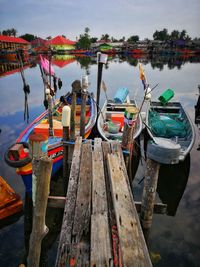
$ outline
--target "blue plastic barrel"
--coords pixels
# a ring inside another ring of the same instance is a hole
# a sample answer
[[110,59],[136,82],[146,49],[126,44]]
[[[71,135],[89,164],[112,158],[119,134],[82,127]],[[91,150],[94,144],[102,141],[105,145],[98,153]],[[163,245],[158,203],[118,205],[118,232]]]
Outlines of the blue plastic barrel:
[[129,93],[129,90],[127,88],[123,87],[121,88],[119,88],[116,93],[114,97],[114,102],[117,103],[124,103]]

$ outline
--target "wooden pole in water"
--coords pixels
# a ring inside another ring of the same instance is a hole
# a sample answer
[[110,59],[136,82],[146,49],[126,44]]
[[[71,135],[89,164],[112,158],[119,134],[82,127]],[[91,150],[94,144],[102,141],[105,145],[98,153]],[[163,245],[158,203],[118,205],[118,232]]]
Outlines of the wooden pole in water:
[[48,230],[47,226],[45,224],[45,219],[47,203],[50,187],[50,180],[52,168],[52,161],[53,160],[46,156],[41,158],[37,161],[37,170],[36,174],[37,176],[36,197],[34,213],[33,220],[33,225],[30,240],[28,259],[28,267],[39,267],[40,261],[41,244],[44,237],[47,234]]
[[[62,117],[63,135],[63,142],[68,141],[69,141],[70,137],[69,132],[70,121],[71,115],[71,110],[69,106],[64,106],[62,110]],[[64,185],[64,189],[67,190],[68,182],[68,148],[67,144],[63,144],[63,171]]]
[[29,141],[30,153],[32,157],[32,194],[33,206],[35,206],[36,188],[37,181],[37,177],[36,172],[37,172],[38,160],[42,157],[47,156],[48,146],[48,137],[40,134],[31,134],[29,137]]
[[81,91],[81,82],[79,80],[75,80],[72,84],[72,96],[71,113],[70,130],[70,136],[72,140],[75,140],[75,129],[76,113],[76,97],[77,93]]
[[53,136],[54,135],[53,126],[53,122],[52,107],[52,96],[50,94],[50,89],[46,89],[46,92],[48,104],[48,114],[49,130],[49,136]]
[[99,110],[100,95],[101,87],[102,75],[103,65],[106,64],[107,60],[107,57],[109,57],[105,54],[101,54],[100,52],[98,53],[97,54],[98,69],[97,84],[97,95],[96,100],[97,106],[97,110]]
[[32,165],[32,197],[34,209],[33,214],[33,224],[32,231],[29,243],[28,267],[39,267],[41,247],[42,240],[47,232],[47,228],[45,224],[45,217],[50,184],[50,180],[52,169],[52,160],[47,156],[48,146],[48,137],[38,134],[33,134],[29,136],[30,152],[33,158]]
[[85,134],[85,125],[86,109],[86,102],[87,96],[88,80],[88,76],[86,75],[82,77],[82,83],[81,100],[81,109],[80,126],[80,135],[84,140]]
[[156,193],[160,164],[157,162],[151,159],[147,158],[145,177],[144,184],[142,199],[141,210],[140,217],[141,225],[143,229],[145,238],[147,241],[148,237],[148,234],[152,224],[154,205],[155,201]]

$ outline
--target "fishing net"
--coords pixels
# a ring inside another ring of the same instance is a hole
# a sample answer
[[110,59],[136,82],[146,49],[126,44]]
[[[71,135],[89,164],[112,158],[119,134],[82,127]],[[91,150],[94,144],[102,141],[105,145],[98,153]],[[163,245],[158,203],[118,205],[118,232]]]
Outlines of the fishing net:
[[179,116],[175,115],[177,116],[175,117],[171,115],[162,115],[158,113],[155,111],[151,111],[149,114],[149,121],[151,130],[156,136],[160,137],[169,138],[176,137],[176,136],[181,138],[185,137],[187,133],[186,130],[186,126],[184,122],[180,121],[180,120]]

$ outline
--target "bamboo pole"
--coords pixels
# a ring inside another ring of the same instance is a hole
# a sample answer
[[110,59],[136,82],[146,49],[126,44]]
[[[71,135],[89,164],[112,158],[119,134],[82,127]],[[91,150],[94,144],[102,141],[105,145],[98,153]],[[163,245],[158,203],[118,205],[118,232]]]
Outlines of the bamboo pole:
[[47,203],[50,187],[50,180],[52,168],[52,161],[53,160],[46,156],[37,160],[37,169],[36,173],[37,177],[36,196],[35,206],[33,220],[33,226],[31,235],[30,240],[30,244],[28,258],[28,267],[39,267],[40,259],[41,246],[42,240],[47,233],[48,231],[47,225],[46,227],[45,223],[45,219]]

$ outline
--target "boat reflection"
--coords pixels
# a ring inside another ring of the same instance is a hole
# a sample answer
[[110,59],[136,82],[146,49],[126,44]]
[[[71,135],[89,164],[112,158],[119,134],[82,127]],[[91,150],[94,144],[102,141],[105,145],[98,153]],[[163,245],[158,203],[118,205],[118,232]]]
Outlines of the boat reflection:
[[161,200],[164,204],[167,204],[167,215],[171,216],[175,216],[181,199],[185,190],[187,183],[190,171],[190,154],[188,154],[183,162],[181,162],[177,164],[171,165],[166,165],[162,164],[160,167],[159,175],[158,179],[157,192]]
[[[200,85],[198,85],[198,91],[199,89],[197,104],[195,106],[195,123],[198,129],[198,138],[200,139]],[[200,150],[200,140],[199,143],[197,149],[199,152]]]

